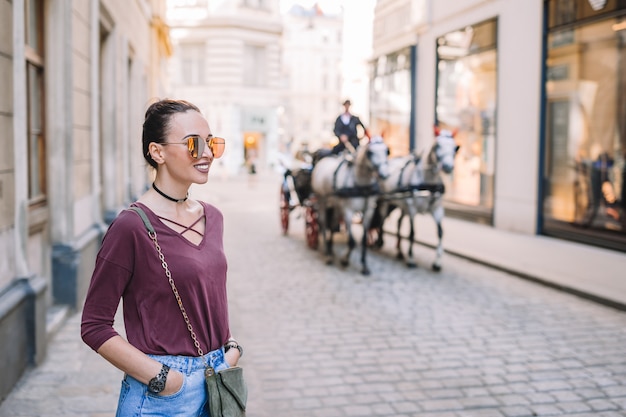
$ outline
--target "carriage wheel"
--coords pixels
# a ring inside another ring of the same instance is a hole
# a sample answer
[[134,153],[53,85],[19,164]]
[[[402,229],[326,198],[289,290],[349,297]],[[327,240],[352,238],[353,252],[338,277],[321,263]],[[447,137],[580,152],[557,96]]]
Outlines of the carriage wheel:
[[307,244],[310,249],[317,250],[319,241],[319,235],[318,214],[316,208],[307,204],[305,214],[305,232],[306,236]]
[[289,199],[289,193],[284,191],[281,185],[280,196],[280,216],[281,224],[283,235],[287,234],[289,226],[289,216],[290,212]]

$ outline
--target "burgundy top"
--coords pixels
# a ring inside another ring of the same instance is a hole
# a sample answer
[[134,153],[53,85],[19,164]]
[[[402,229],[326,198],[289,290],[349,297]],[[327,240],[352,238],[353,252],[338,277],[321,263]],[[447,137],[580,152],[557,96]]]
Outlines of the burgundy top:
[[[137,213],[125,210],[113,221],[104,237],[98,256],[83,310],[81,332],[84,342],[96,351],[108,340],[118,334],[113,327],[114,318],[121,297],[123,300],[124,325],[128,342],[146,354],[198,356],[173,292],[163,269],[153,242],[149,237],[142,221]],[[217,349],[225,343],[230,336],[228,320],[226,282],[227,272],[227,262],[223,247],[223,215],[215,206],[201,202],[204,210],[205,234],[198,246],[193,244],[180,234],[167,226],[146,206],[140,203],[133,203],[145,211],[156,232],[158,241],[195,333],[204,353]]]

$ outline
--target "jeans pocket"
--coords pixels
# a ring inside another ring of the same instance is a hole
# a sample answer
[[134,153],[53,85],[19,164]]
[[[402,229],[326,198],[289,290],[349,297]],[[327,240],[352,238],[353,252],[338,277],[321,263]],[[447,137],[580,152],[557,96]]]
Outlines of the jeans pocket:
[[148,395],[152,397],[163,399],[169,399],[177,397],[181,395],[184,391],[187,384],[187,376],[185,373],[181,373],[183,377],[183,381],[180,388],[174,393],[167,395],[155,394],[148,391]]
[[211,357],[210,360],[210,366],[212,366],[216,372],[218,372],[222,370],[230,368],[231,366],[227,361],[224,353],[223,349],[219,351],[216,351],[216,355]]
[[202,408],[206,400],[206,390],[204,384],[204,375],[202,370],[191,374],[184,374],[184,378],[183,383],[179,391],[171,395],[164,396],[150,393],[144,396],[144,400],[141,409],[140,415],[178,416],[196,416],[201,415]]
[[117,410],[119,411],[115,414],[117,416],[121,415],[120,410],[124,409],[123,405],[129,393],[131,388],[130,385],[127,380],[127,376],[125,374],[124,377],[121,382],[121,387],[119,396]]

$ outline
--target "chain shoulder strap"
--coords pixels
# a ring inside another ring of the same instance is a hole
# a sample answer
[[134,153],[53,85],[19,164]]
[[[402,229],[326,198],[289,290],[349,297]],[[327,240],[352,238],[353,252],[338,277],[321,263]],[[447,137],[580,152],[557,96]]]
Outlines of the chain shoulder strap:
[[155,230],[144,211],[140,207],[133,206],[128,209],[137,213],[141,218],[150,238],[153,242],[163,269],[176,299],[178,305],[186,324],[188,330],[199,355],[204,362],[207,368],[209,367],[204,357],[204,353],[202,349],[188,317],[187,313],[183,305],[182,300],[176,286],[166,261],[165,260],[162,250],[158,242]]

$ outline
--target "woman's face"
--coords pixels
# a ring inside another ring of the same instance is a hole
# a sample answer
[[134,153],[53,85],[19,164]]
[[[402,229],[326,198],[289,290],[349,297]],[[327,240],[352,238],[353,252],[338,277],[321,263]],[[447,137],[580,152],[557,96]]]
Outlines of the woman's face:
[[182,180],[189,181],[193,183],[205,183],[208,178],[208,173],[214,158],[208,146],[205,146],[202,154],[197,158],[192,157],[186,144],[186,138],[192,135],[197,135],[206,140],[210,138],[211,132],[207,120],[199,113],[190,109],[190,111],[175,114],[170,120],[169,131],[167,137],[167,142],[172,144],[179,143],[184,145],[176,146],[163,146],[163,150],[168,171],[173,176],[178,177]]

